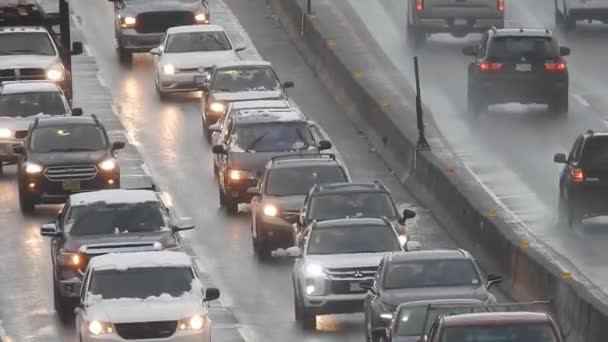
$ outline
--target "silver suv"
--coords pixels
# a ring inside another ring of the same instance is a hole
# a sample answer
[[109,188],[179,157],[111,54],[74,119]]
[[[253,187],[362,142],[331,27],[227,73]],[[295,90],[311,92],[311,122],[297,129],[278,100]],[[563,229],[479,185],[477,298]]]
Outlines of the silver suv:
[[[359,285],[362,281],[374,279],[380,262],[387,252],[405,251],[396,231],[388,219],[357,218],[332,220],[311,224],[302,233],[298,239],[298,246],[289,248],[286,254],[296,258],[293,270],[294,304],[295,319],[306,329],[316,329],[316,315],[338,314],[362,312],[366,290]],[[407,245],[407,249],[416,247]]]
[[408,0],[408,38],[417,43],[423,43],[430,34],[439,33],[449,33],[455,37],[464,37],[470,33],[481,33],[492,27],[503,28],[504,24],[505,0]]

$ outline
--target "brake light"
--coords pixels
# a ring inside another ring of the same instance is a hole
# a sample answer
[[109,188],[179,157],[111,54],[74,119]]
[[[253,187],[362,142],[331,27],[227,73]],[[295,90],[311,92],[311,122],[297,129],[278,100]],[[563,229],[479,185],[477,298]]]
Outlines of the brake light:
[[424,0],[416,0],[416,9],[418,12],[422,12],[424,9]]
[[497,0],[497,7],[499,12],[504,12],[505,8],[505,0]]
[[582,169],[579,168],[575,168],[571,170],[571,177],[573,182],[575,183],[579,183],[584,182],[584,173]]
[[562,62],[555,63],[553,62],[548,62],[546,63],[545,64],[545,69],[550,72],[563,72],[567,70],[567,66],[566,63]]
[[483,72],[494,71],[500,71],[502,68],[503,67],[503,63],[499,63],[481,62],[479,66],[481,71]]

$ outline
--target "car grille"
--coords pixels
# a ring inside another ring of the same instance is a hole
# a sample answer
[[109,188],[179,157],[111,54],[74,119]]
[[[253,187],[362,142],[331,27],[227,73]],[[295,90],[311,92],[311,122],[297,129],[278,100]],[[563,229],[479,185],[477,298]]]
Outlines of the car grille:
[[197,73],[199,72],[199,68],[197,67],[193,68],[179,68],[175,71],[178,73]]
[[192,12],[184,11],[175,11],[173,12],[147,12],[139,14],[136,19],[136,26],[135,28],[136,32],[144,34],[149,33],[165,33],[168,28],[176,26],[189,25],[195,24],[194,14]]
[[117,334],[124,339],[128,340],[143,339],[157,339],[170,337],[176,332],[178,321],[161,321],[159,322],[126,323],[114,324]]
[[373,278],[376,274],[378,267],[361,267],[359,268],[330,268],[326,269],[326,272],[330,278],[338,280],[343,279],[350,279],[361,280],[369,278]]
[[53,181],[76,180],[89,180],[94,179],[97,175],[98,171],[96,166],[92,165],[82,165],[78,166],[59,166],[49,167],[45,169],[44,174],[48,180]]
[[46,80],[46,70],[42,68],[23,68],[21,69],[4,69],[0,70],[0,81],[7,81],[30,80]]

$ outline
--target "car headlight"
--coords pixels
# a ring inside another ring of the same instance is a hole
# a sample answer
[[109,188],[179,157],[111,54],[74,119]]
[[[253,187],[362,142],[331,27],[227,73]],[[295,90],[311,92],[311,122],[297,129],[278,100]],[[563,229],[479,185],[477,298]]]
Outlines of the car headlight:
[[226,105],[220,102],[211,102],[209,105],[209,109],[214,112],[223,113],[226,109]]
[[58,261],[60,265],[66,266],[81,267],[84,261],[82,256],[78,254],[74,253],[60,253],[58,257]]
[[0,128],[0,138],[10,138],[12,135],[12,131],[8,129],[4,128]]
[[57,64],[52,67],[48,69],[46,75],[48,80],[55,81],[61,81],[63,80],[65,76],[65,72],[63,66],[59,64]]
[[164,74],[171,75],[173,75],[175,73],[175,69],[174,65],[170,64],[165,64],[167,65],[163,65],[162,69]]
[[122,20],[121,27],[125,28],[129,28],[135,26],[136,22],[136,18],[127,16],[127,17],[122,18]]
[[207,14],[205,13],[200,13],[195,16],[195,20],[198,22],[206,22],[207,20]]
[[99,168],[105,171],[110,171],[116,168],[116,163],[114,159],[108,159],[98,164]]
[[203,329],[205,325],[205,318],[199,315],[195,315],[195,316],[188,318],[180,320],[180,321],[178,325],[179,330],[201,330]]
[[251,173],[247,171],[237,170],[230,170],[229,173],[229,179],[233,181],[236,181],[248,179],[255,179],[255,178]]
[[393,317],[393,313],[387,312],[384,313],[381,313],[380,316],[382,319],[388,320],[391,320]]
[[37,174],[43,171],[43,167],[40,165],[33,163],[26,162],[25,165],[25,172],[29,174]]
[[405,235],[399,235],[398,238],[401,245],[404,246],[408,241],[408,237]]
[[263,211],[265,215],[270,216],[277,216],[278,212],[277,206],[270,204],[265,205],[265,206]]
[[108,334],[113,332],[113,327],[111,323],[96,321],[92,321],[88,323],[88,328],[89,332],[93,335],[97,335]]
[[308,264],[306,268],[306,275],[309,277],[321,277],[325,275],[325,273],[324,269],[320,265],[314,264]]

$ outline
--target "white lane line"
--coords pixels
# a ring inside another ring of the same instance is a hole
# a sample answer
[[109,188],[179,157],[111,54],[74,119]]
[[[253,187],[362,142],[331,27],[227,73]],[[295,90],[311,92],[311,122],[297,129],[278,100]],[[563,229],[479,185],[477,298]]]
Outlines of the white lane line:
[[108,89],[107,84],[106,84],[104,79],[103,78],[103,77],[100,72],[96,74],[96,76],[98,80],[102,87],[106,89],[106,90]]
[[580,103],[584,106],[586,107],[590,107],[590,103],[586,100],[585,99],[585,98],[580,95],[575,93],[571,93],[571,96]]
[[151,179],[152,177],[151,172],[149,168],[146,163],[141,163],[141,167],[146,176],[150,177]]

